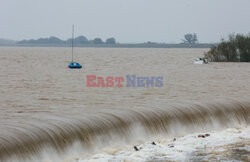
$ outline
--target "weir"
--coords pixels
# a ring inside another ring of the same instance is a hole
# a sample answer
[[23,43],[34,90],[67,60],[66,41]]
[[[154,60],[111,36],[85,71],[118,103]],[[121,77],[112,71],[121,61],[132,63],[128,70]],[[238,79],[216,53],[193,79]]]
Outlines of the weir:
[[197,104],[175,105],[158,108],[141,108],[115,109],[103,109],[96,111],[86,113],[64,114],[52,115],[44,114],[42,118],[39,117],[21,121],[15,120],[9,120],[0,124],[0,129],[5,131],[0,131],[0,160],[3,161],[15,157],[24,159],[28,159],[34,155],[39,155],[45,148],[53,148],[57,153],[62,153],[76,142],[80,143],[83,149],[87,151],[93,150],[97,147],[106,146],[115,141],[132,142],[137,139],[152,137],[156,135],[163,134],[167,136],[177,136],[203,130],[211,130],[230,127],[240,124],[249,124],[250,120],[250,101],[244,101],[238,102],[236,101],[231,101],[227,102],[207,103]]

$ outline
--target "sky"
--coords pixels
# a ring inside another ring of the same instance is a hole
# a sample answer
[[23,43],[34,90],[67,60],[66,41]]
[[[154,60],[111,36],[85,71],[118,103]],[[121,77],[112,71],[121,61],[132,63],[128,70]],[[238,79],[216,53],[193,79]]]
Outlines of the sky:
[[110,37],[115,37],[118,42],[123,43],[134,43],[151,41],[155,42],[176,43],[180,43],[186,33],[196,33],[200,43],[212,43],[220,41],[223,38],[227,38],[228,34],[235,33],[241,33],[245,34],[250,33],[250,0],[0,0],[0,38],[19,40],[53,36],[59,37],[61,39],[66,39],[71,37],[71,32],[72,24],[75,25],[75,36],[84,35],[89,39],[93,39],[99,37],[104,40]]

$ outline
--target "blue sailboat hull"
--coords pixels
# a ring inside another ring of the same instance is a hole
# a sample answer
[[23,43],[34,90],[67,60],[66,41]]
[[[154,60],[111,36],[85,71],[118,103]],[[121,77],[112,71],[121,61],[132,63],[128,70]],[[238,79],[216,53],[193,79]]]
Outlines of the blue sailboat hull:
[[81,69],[82,67],[82,65],[76,62],[73,62],[69,63],[68,67],[74,69]]

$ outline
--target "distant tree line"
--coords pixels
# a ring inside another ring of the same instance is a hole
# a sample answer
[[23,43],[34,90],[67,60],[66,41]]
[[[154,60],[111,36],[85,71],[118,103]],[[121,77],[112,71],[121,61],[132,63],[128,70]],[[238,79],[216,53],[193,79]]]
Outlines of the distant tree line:
[[[49,44],[53,45],[57,44],[58,45],[66,44],[70,44],[72,43],[72,39],[62,40],[56,37],[52,36],[48,38],[40,38],[35,40],[35,39],[26,40],[18,41],[17,44],[21,44],[26,45],[24,44],[44,45]],[[89,44],[100,45],[104,44],[113,45],[117,44],[116,39],[112,37],[113,38],[109,38],[104,41],[100,38],[96,38],[92,40],[88,40],[85,36],[79,36],[74,39],[74,44],[79,45],[85,45]],[[189,45],[193,45],[198,43],[198,39],[196,33],[193,34],[189,33],[184,35],[183,43]],[[149,41],[146,43],[150,45],[163,44],[161,43],[151,42]]]
[[[52,36],[48,38],[41,38],[34,40],[34,39],[18,41],[17,44],[49,44],[59,44],[57,45],[64,44],[70,44],[72,43],[72,39],[71,38],[66,40],[62,40],[56,37]],[[80,45],[81,44],[116,44],[116,39],[112,37],[113,38],[109,38],[104,41],[100,38],[96,38],[93,40],[89,40],[84,36],[79,36],[74,39],[74,44]]]
[[210,61],[221,62],[250,62],[250,34],[246,35],[238,34],[237,35],[231,34],[228,40],[222,40],[218,45],[211,47],[210,52],[209,50],[206,54],[205,52],[205,57],[209,59]]
[[[89,40],[84,36],[79,36],[75,38],[74,39],[74,45],[80,47],[99,47],[130,48],[209,48],[213,46],[215,44],[203,43],[198,43],[198,39],[196,34],[194,32],[193,34],[189,33],[184,35],[184,38],[181,43],[165,43],[153,42],[149,41],[142,43],[117,43],[116,39],[112,37],[105,40],[105,41],[100,38],[97,38]],[[71,46],[72,40],[71,38],[66,40],[62,40],[56,37],[52,36],[51,37],[45,38],[33,39],[17,41],[10,41],[2,39],[2,42],[0,38],[0,46],[7,46],[5,45],[14,46],[32,46],[53,47],[60,47]]]

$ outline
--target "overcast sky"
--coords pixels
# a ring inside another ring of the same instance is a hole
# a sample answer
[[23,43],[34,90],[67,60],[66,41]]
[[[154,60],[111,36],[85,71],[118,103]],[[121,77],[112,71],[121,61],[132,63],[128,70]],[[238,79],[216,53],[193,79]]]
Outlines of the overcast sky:
[[118,41],[123,43],[128,42],[142,42],[151,41],[173,43],[179,43],[185,33],[197,33],[200,42],[216,42],[231,33],[243,33],[245,34],[250,32],[250,0],[0,0],[0,38],[5,38],[18,40],[52,36],[52,35],[64,39],[71,37],[71,26],[75,23],[75,35],[84,35],[90,39],[97,37],[104,39],[111,37],[115,37]]

